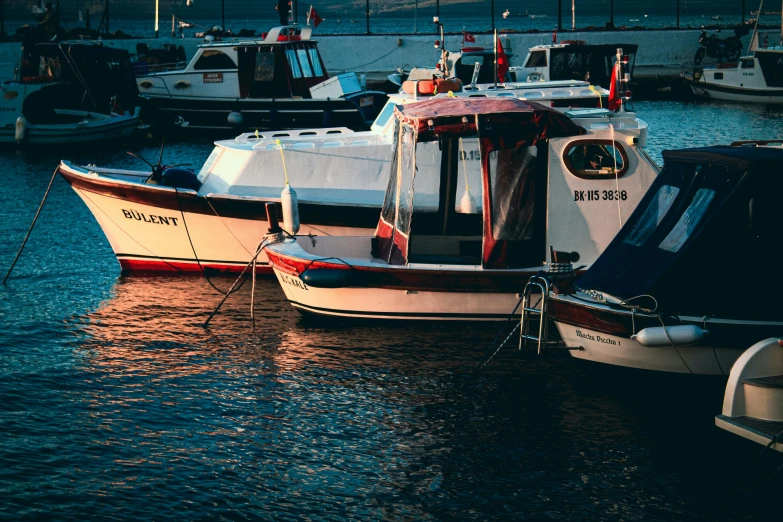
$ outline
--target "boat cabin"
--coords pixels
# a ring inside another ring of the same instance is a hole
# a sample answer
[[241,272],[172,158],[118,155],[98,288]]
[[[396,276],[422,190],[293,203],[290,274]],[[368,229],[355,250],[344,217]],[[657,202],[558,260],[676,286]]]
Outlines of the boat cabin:
[[52,120],[55,109],[85,110],[106,114],[114,112],[131,111],[138,106],[138,93],[128,52],[89,42],[61,42],[57,43],[40,43],[29,49],[23,49],[16,79],[2,83],[2,119],[5,125],[13,125],[18,117],[23,114],[30,123],[44,123]]
[[[238,98],[298,98],[307,99],[321,96],[313,88],[327,81],[329,76],[315,41],[311,39],[312,27],[284,26],[271,29],[262,40],[224,41],[212,41],[201,44],[192,59],[184,69],[151,74],[138,79],[139,90],[144,94],[181,97]],[[341,88],[341,92],[328,94],[335,98],[363,90],[355,74],[337,76],[333,87]]]
[[[592,267],[576,283],[578,287],[603,293],[624,300],[643,295],[655,296],[659,313],[753,320],[780,320],[782,308],[780,302],[783,283],[772,268],[777,263],[783,236],[778,200],[783,188],[780,166],[783,162],[783,147],[765,142],[752,142],[731,145],[663,152],[666,165],[621,231]],[[729,282],[751,285],[757,289],[738,304],[735,291],[727,291]]]
[[[633,203],[641,186],[645,187],[654,171],[645,171],[640,162],[629,160],[619,139],[584,139],[592,127],[589,119],[581,125],[570,115],[536,103],[507,98],[457,98],[426,101],[394,108],[394,145],[390,176],[381,213],[372,243],[372,256],[394,266],[418,263],[480,266],[492,269],[535,267],[544,264],[548,245],[566,245],[580,253],[588,264],[593,261],[617,228],[616,209],[630,213],[626,202]],[[599,189],[571,191],[574,186]],[[593,110],[599,119],[608,111]],[[632,174],[633,181],[619,180]],[[601,192],[611,183],[613,190]]]
[[606,44],[588,45],[582,41],[566,42],[560,44],[542,45],[531,47],[522,67],[511,67],[509,73],[512,81],[563,80],[584,80],[608,89],[611,82],[611,75],[618,49],[622,49],[622,53],[630,58],[627,71],[632,76],[638,45],[634,44]]

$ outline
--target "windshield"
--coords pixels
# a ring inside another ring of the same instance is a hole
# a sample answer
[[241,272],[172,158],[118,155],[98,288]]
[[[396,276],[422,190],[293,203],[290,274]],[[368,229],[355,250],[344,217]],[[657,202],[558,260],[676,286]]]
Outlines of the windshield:
[[377,117],[372,126],[372,130],[378,132],[384,129],[389,121],[393,113],[395,105],[391,100],[388,100],[386,104]]

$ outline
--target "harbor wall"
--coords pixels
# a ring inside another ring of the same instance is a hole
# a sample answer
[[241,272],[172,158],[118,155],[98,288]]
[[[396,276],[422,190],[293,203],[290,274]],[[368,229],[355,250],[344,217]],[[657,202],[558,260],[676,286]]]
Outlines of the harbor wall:
[[[328,70],[333,73],[348,71],[360,73],[390,73],[400,67],[425,65],[430,66],[439,59],[438,51],[434,47],[436,35],[361,35],[357,36],[317,35],[323,58]],[[636,61],[637,73],[643,74],[643,69],[678,68],[691,61],[698,47],[699,30],[646,30],[642,31],[596,31],[559,33],[560,40],[582,40],[592,44],[608,44],[623,43],[640,45]],[[189,59],[202,40],[194,38],[181,38],[164,37],[155,39],[106,40],[103,44],[135,53],[137,44],[142,42],[152,47],[159,47],[165,44],[183,45]],[[521,65],[530,46],[552,43],[552,34],[548,32],[536,33],[514,33],[508,34],[511,49],[515,56],[511,60],[511,65]],[[10,79],[19,58],[20,43],[9,42],[0,44],[0,78]],[[460,49],[462,35],[446,35],[446,49]],[[476,46],[492,47],[492,36],[488,34],[476,34]],[[779,31],[761,31],[768,34],[770,44],[778,41]],[[721,37],[731,36],[731,31],[721,31]],[[746,36],[743,40],[746,49],[751,36]]]

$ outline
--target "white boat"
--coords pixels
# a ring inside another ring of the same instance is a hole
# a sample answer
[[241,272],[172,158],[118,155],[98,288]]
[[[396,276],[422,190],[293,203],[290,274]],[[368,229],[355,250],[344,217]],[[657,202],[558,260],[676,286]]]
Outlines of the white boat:
[[[190,188],[175,182],[170,185],[145,183],[153,175],[149,169],[132,171],[62,162],[59,171],[88,206],[101,226],[124,271],[239,271],[248,263],[259,240],[266,231],[265,202],[279,202],[285,179],[280,149],[282,148],[291,183],[298,192],[302,215],[302,232],[320,236],[337,234],[372,235],[377,219],[377,210],[383,201],[392,151],[392,114],[395,104],[409,104],[429,97],[393,94],[369,131],[352,131],[346,128],[335,128],[246,133],[232,140],[219,141]],[[604,90],[594,90],[585,82],[539,82],[529,88],[513,90],[483,90],[479,93],[452,93],[457,96],[514,98],[564,106],[596,105]],[[646,136],[646,124],[631,115],[621,120],[639,138],[641,147]],[[611,118],[600,111],[591,119],[591,113],[581,113],[585,124],[605,125]],[[464,153],[472,165],[478,162],[478,148],[466,142]],[[272,273],[263,254],[257,271]],[[449,97],[446,92],[433,98]]]
[[200,45],[190,62],[184,68],[149,73],[137,78],[139,92],[169,119],[176,119],[180,128],[192,130],[230,131],[334,127],[346,127],[356,130],[368,129],[385,102],[385,94],[377,91],[368,91],[355,73],[346,73],[330,78],[320,55],[316,41],[311,40],[312,27],[284,26],[271,29],[263,40],[209,41]]
[[[642,150],[647,126],[631,113],[594,109],[557,110],[511,98],[446,98],[397,107],[394,114],[395,148],[386,194],[373,237],[299,237],[270,245],[265,252],[291,305],[303,313],[354,318],[434,320],[501,320],[512,314],[527,280],[544,268],[547,247],[576,252],[571,258],[589,266],[612,239],[658,173]],[[458,160],[470,139],[470,162]]]
[[683,78],[696,96],[717,100],[754,103],[777,104],[783,103],[783,47],[772,47],[764,49],[756,49],[752,55],[741,57],[738,63],[720,64],[684,73]]
[[[764,262],[777,257],[780,236],[780,216],[776,196],[783,188],[779,173],[783,155],[783,147],[762,142],[664,152],[665,167],[615,239],[591,268],[573,284],[573,291],[563,291],[550,297],[547,307],[560,335],[574,357],[605,364],[666,372],[708,375],[727,375],[738,357],[749,345],[769,337],[783,335],[783,320],[778,297],[783,285],[778,277],[764,278]],[[739,299],[726,293],[727,285],[742,280],[745,270],[754,270],[762,278],[753,291]]]
[[715,418],[716,426],[744,438],[783,453],[783,340],[779,337],[772,337],[758,342],[743,353],[734,364],[730,373],[724,396],[722,413]]
[[[758,29],[760,16],[757,16],[748,55],[740,57],[737,63],[720,63],[711,67],[695,67],[691,70],[687,70],[681,75],[696,96],[717,100],[754,103],[775,104],[783,104],[783,45],[770,47],[759,42],[760,36]],[[764,34],[763,40],[768,41],[769,35]]]
[[83,144],[127,138],[137,130],[139,123],[139,109],[136,89],[127,52],[87,42],[63,42],[58,44],[39,44],[29,50],[23,49],[17,79],[0,83],[0,143],[20,143],[27,146],[44,145],[66,145]]
[[[527,84],[542,81],[585,81],[597,87],[608,89],[611,82],[611,71],[619,48],[627,58],[628,64],[626,69],[629,81],[633,74],[638,44],[587,44],[583,41],[565,41],[559,44],[531,46],[521,66],[511,66],[501,87],[507,89],[523,88]],[[398,72],[388,78],[402,87],[404,79],[415,80],[429,80],[440,77],[457,78],[465,85],[465,89],[469,90],[472,83],[494,85],[494,47],[465,46],[464,41],[461,50],[442,53],[444,57],[436,67],[416,67],[407,72]],[[502,44],[509,60],[513,59],[508,40]]]
[[588,81],[594,85],[609,88],[611,81],[611,71],[618,49],[627,59],[628,65],[626,70],[629,82],[632,77],[638,48],[638,44],[588,44],[583,41],[566,41],[556,44],[540,45],[531,47],[521,67],[511,67],[508,72],[511,79],[518,82],[543,80],[548,81],[568,79],[578,79]]

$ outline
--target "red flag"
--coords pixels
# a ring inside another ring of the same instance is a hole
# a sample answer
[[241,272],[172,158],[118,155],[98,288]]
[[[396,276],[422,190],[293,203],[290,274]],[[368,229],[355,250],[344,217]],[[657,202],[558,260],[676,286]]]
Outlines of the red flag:
[[552,43],[555,44],[557,43],[557,31],[553,31],[552,36]]
[[311,5],[307,15],[307,25],[310,25],[311,20],[313,23],[313,28],[317,28],[318,26],[323,20],[317,13],[313,6]]
[[616,62],[612,70],[612,75],[608,103],[608,110],[616,111],[620,109],[622,105],[620,89],[618,84],[619,82],[619,63]]
[[497,68],[498,80],[503,84],[505,76],[509,69],[509,62],[507,57],[504,51],[499,36],[497,42]]
[[469,33],[464,33],[463,40],[464,43],[475,43],[475,37],[473,34]]

